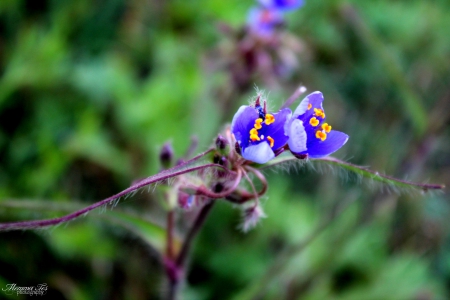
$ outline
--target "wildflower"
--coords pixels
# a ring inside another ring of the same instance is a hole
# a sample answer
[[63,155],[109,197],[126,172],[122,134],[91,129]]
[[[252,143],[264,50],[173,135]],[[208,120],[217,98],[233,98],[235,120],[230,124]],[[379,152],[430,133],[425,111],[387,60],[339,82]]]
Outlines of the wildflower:
[[258,98],[254,106],[241,106],[232,121],[231,130],[236,140],[238,150],[245,159],[262,164],[274,158],[278,150],[285,146],[289,137],[285,134],[284,127],[286,122],[291,117],[291,113],[290,109],[286,108],[276,113],[271,114],[266,112],[265,104],[262,108]]
[[283,16],[281,12],[277,10],[274,10],[266,8],[257,8],[255,7],[250,10],[247,23],[251,31],[257,35],[262,36],[269,36],[274,32],[275,28],[283,23]]
[[292,118],[286,122],[285,130],[289,138],[288,144],[291,152],[299,158],[304,158],[307,156],[311,158],[317,158],[329,155],[342,147],[348,141],[348,135],[338,131],[332,130],[332,126],[325,122],[326,116],[322,104],[324,99],[321,92],[314,92],[307,96],[299,105],[294,112]]
[[304,5],[304,1],[302,0],[259,0],[259,3],[266,8],[280,10],[284,11],[293,10],[297,9]]

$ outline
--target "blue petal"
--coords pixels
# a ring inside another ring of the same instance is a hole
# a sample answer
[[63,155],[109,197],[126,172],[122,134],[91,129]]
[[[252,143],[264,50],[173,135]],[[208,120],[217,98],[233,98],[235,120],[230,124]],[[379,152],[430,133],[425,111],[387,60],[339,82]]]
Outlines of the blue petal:
[[287,142],[289,138],[285,133],[284,127],[286,122],[291,118],[291,111],[288,107],[274,114],[273,115],[275,119],[274,123],[264,127],[260,130],[260,134],[262,134],[266,137],[269,136],[274,139],[274,144],[272,148],[274,151],[284,146]]
[[249,135],[250,137],[249,131],[253,128],[254,122],[258,117],[258,114],[255,109],[249,106],[241,106],[233,118],[231,126],[231,130],[234,135],[236,140],[243,149],[248,145],[249,141]]
[[268,143],[264,142],[263,142],[256,145],[252,145],[248,147],[243,150],[242,155],[245,159],[261,164],[263,164],[269,161],[275,157],[273,150],[270,147]]
[[277,9],[286,11],[288,10],[292,10],[296,9],[300,7],[304,4],[304,0],[259,0],[260,3],[264,6],[268,8]]
[[[309,119],[314,113],[314,108],[322,109],[323,111],[322,101],[323,103],[324,98],[322,93],[318,91],[312,93],[305,97],[305,98],[300,104],[297,108],[294,113],[294,116],[300,116],[300,119],[306,124]],[[308,110],[307,108],[310,103],[312,107]],[[306,104],[306,110],[304,109]],[[322,122],[325,119],[321,119]]]
[[[308,149],[307,153],[310,158],[318,158],[330,155],[331,154],[338,150],[346,143],[348,139],[348,135],[342,132],[331,130],[327,135],[326,141],[321,141],[321,140],[308,134],[308,138],[307,145]],[[305,152],[300,154],[307,154]]]
[[267,36],[272,34],[276,26],[283,22],[283,16],[280,11],[266,8],[257,8],[255,7],[250,10],[247,20],[247,23],[251,30],[258,35]]
[[308,96],[303,99],[294,112],[293,115],[294,118],[298,116],[303,115],[307,110],[309,103],[309,98]]
[[298,119],[294,119],[291,123],[289,127],[288,136],[289,134],[289,142],[288,140],[289,149],[294,153],[299,153],[307,150],[307,134],[304,128],[303,123],[302,121]]

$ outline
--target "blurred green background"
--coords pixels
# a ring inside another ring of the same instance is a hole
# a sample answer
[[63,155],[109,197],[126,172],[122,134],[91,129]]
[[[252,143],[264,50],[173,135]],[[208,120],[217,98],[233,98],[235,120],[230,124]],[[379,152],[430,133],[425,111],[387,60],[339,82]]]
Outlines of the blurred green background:
[[[292,71],[270,83],[260,73],[253,74],[250,85],[234,89],[227,63],[236,58],[236,40],[217,29],[219,22],[237,30],[245,23],[248,11],[256,1],[222,0],[140,0],[1,0],[0,5],[0,222],[54,217],[111,196],[129,186],[132,181],[159,171],[158,151],[167,140],[171,141],[177,156],[183,156],[193,134],[199,138],[198,152],[205,150],[236,109],[255,94],[253,84],[269,92],[270,106],[275,109],[301,84],[324,93],[328,120],[335,129],[348,133],[351,140],[334,156],[398,177],[421,182],[450,183],[450,1],[424,1],[308,1],[303,8],[288,15],[283,53],[295,54]],[[198,238],[183,291],[183,299],[309,299],[448,299],[450,295],[450,238],[448,194],[392,190],[341,171],[320,167],[268,171],[269,191],[263,202],[267,218],[246,235],[239,230],[241,212],[224,202],[217,205]],[[88,216],[59,227],[45,230],[0,233],[0,289],[11,283],[27,287],[46,282],[55,299],[162,299],[166,288],[163,269],[155,249],[161,249],[165,214],[155,193],[146,190],[120,202],[116,208],[91,212]],[[348,202],[350,206],[319,234],[314,233],[318,225]],[[285,266],[272,273],[267,273],[286,251]],[[312,236],[313,240],[304,247],[299,243]],[[142,220],[152,221],[142,226]]]

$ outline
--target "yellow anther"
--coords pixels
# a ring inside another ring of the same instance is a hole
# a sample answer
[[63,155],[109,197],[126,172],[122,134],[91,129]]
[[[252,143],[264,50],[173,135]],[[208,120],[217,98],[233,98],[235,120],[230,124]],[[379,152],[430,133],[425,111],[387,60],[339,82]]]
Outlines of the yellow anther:
[[250,139],[253,141],[260,141],[260,138],[256,135],[250,135]]
[[267,136],[267,139],[269,142],[270,147],[273,147],[274,145],[274,139],[269,136]]
[[250,139],[253,141],[260,141],[260,138],[259,138],[257,129],[253,128],[250,131]]
[[263,120],[262,118],[259,118],[255,120],[254,128],[259,129],[263,128],[262,127],[261,122],[262,124]]
[[313,117],[311,118],[309,123],[314,127],[318,125],[319,124],[319,120],[316,119],[318,118]]
[[329,133],[331,131],[332,127],[333,126],[331,126],[327,123],[323,123],[325,124],[321,124],[323,125],[321,126],[323,130],[327,133]]
[[309,102],[307,109],[310,110],[312,108],[312,104],[310,103]]
[[325,118],[325,115],[323,110],[322,109],[314,108],[315,115],[322,118]]
[[321,139],[319,140],[324,141],[326,139],[327,135],[327,134],[321,131],[317,131],[316,134],[316,138]]
[[273,115],[271,114],[266,114],[265,117],[265,124],[268,125],[269,125],[275,122],[275,119]]

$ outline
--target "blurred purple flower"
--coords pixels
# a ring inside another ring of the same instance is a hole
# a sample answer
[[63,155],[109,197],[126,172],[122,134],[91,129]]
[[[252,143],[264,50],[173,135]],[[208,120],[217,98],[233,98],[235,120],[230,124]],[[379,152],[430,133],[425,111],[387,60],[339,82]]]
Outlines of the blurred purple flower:
[[304,158],[307,156],[311,158],[317,158],[329,155],[342,147],[348,141],[348,135],[339,131],[331,130],[332,127],[327,123],[324,122],[326,118],[322,105],[324,99],[321,92],[314,92],[309,95],[302,101],[294,112],[292,118],[286,122],[285,130],[289,137],[288,145],[293,154],[300,158]]
[[304,5],[304,1],[302,0],[259,0],[259,3],[266,8],[271,9],[281,10],[283,11],[294,10],[299,8]]
[[275,28],[283,23],[283,15],[280,11],[266,8],[259,8],[255,7],[250,10],[248,17],[247,23],[251,31],[256,34],[262,36],[270,36],[273,32]]
[[285,134],[284,127],[286,122],[291,116],[291,109],[285,108],[277,113],[271,114],[267,113],[265,109],[259,105],[259,97],[254,106],[241,106],[234,116],[231,127],[232,134],[233,133],[239,147],[240,153],[245,159],[262,164],[267,162],[275,157],[277,151],[286,145],[289,137]]

